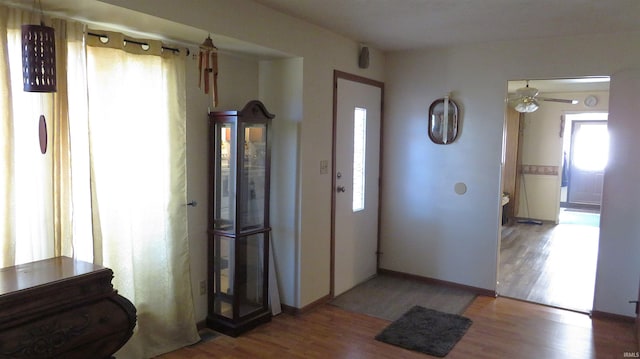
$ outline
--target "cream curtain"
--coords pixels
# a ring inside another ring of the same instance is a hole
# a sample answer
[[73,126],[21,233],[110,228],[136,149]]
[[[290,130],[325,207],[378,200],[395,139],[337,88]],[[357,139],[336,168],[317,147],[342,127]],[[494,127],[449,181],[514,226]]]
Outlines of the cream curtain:
[[118,358],[146,358],[196,342],[199,338],[195,324],[189,272],[189,254],[187,237],[185,64],[184,57],[168,53],[160,57],[160,43],[153,43],[148,51],[159,55],[139,55],[128,52],[141,47],[130,43],[124,48],[122,39],[110,33],[108,46],[91,46],[87,48],[88,116],[91,171],[94,251],[95,261],[113,269],[115,273],[114,284],[121,294],[133,301],[138,311],[138,323],[134,336],[118,355]]
[[15,245],[14,206],[15,201],[14,188],[14,146],[12,106],[12,91],[10,79],[10,73],[8,49],[8,26],[9,8],[0,6],[0,102],[0,198],[4,199],[0,204],[0,249],[2,250],[0,260],[0,267],[8,266],[15,263]]
[[[39,23],[40,19],[27,12],[0,6],[0,249],[0,267],[61,255],[65,255],[107,266],[115,271],[114,288],[134,303],[139,314],[134,336],[118,354],[118,358],[148,358],[199,341],[195,322],[189,272],[186,205],[186,122],[184,57],[161,51],[158,42],[150,42],[151,49],[142,51],[130,42],[124,47],[121,35],[113,34],[107,46],[86,47],[93,37],[86,38],[83,24],[46,19],[46,24],[54,26],[56,37],[58,90],[54,95],[22,92],[20,41],[20,24]],[[50,148],[45,155],[40,153],[38,141],[38,119],[41,113],[47,116]]]
[[71,165],[69,119],[69,105],[67,73],[69,49],[67,45],[71,41],[67,38],[81,36],[83,27],[76,23],[67,24],[65,20],[55,19],[51,21],[55,31],[57,71],[61,74],[57,76],[57,91],[49,96],[52,100],[51,108],[53,120],[49,126],[52,134],[48,149],[51,153],[52,187],[53,194],[52,199],[54,226],[53,225],[54,256],[73,256],[74,252],[73,245],[73,199],[71,195]]
[[68,108],[69,117],[70,157],[70,174],[72,179],[70,191],[71,195],[72,221],[72,244],[74,251],[74,258],[90,262],[94,262],[94,249],[91,192],[91,178],[89,144],[89,125],[88,92],[86,50],[84,33],[86,30],[84,25],[76,23],[67,25],[67,47],[68,51],[67,62],[67,86],[68,96],[72,101],[73,105]]
[[[0,154],[2,170],[0,176],[0,227],[1,267],[62,255],[73,255],[71,221],[69,161],[68,102],[65,77],[67,52],[66,43],[67,30],[65,21],[45,19],[55,29],[57,42],[58,90],[56,94],[22,92],[21,51],[21,24],[36,24],[40,22],[39,16],[17,9],[0,6],[0,43],[2,50],[0,58]],[[43,114],[47,120],[49,149],[45,155],[40,153],[38,138],[38,118]]]

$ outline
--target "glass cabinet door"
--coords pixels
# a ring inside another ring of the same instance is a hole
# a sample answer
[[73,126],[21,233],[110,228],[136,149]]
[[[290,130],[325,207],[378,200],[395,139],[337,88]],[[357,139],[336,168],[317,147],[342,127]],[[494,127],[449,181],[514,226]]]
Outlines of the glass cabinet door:
[[242,278],[239,282],[238,288],[239,306],[239,316],[243,317],[250,314],[255,311],[263,310],[264,270],[264,257],[265,241],[266,235],[263,233],[260,233],[239,238],[237,242],[238,250],[243,252],[244,256],[242,256],[243,260],[239,265],[239,271]]
[[242,124],[242,129],[244,137],[244,142],[242,158],[243,159],[240,182],[240,191],[238,200],[239,212],[238,225],[241,232],[245,232],[263,228],[265,227],[266,210],[265,206],[266,202],[265,183],[267,175],[266,157],[267,147],[267,124],[259,123]]
[[233,286],[235,275],[234,271],[235,267],[235,239],[223,236],[214,236],[214,242],[215,249],[214,251],[215,255],[214,264],[215,262],[214,279],[213,283],[215,296],[214,299],[214,313],[233,320],[233,300],[234,290]]
[[[214,297],[214,312],[218,315],[231,319],[241,318],[260,310],[264,310],[265,296],[265,274],[267,270],[265,256],[268,240],[268,232],[233,238],[222,236],[215,236],[214,240],[215,244]],[[234,309],[234,305],[238,306],[237,313]],[[237,287],[234,293],[234,282]]]
[[214,229],[231,233],[235,231],[235,217],[236,205],[235,201],[236,191],[236,183],[237,149],[234,145],[236,136],[236,123],[216,123],[214,131],[215,140],[214,143],[214,173],[215,177],[214,182],[215,189],[214,218]]

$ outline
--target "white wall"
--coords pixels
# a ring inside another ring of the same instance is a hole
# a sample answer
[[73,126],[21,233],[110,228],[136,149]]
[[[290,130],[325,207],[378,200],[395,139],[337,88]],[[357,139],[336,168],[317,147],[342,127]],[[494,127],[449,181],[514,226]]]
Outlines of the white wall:
[[[490,64],[493,51],[473,48],[450,49],[397,52],[388,54],[385,105],[385,121],[383,127],[383,171],[381,202],[381,268],[483,288],[494,289],[496,280],[497,241],[499,218],[502,129],[504,115],[503,98],[506,92],[506,79],[501,78],[499,69],[491,69]],[[428,109],[433,101],[444,96],[449,90],[462,111],[458,139],[450,145],[436,145],[429,140],[427,133]],[[466,183],[468,190],[463,196],[454,193],[454,185],[458,182]]]
[[[500,164],[507,81],[511,79],[569,77],[610,75],[624,69],[637,67],[640,62],[640,33],[533,40],[528,42],[501,42],[389,53],[387,59],[384,140],[384,167],[382,197],[381,264],[384,268],[492,290],[496,288],[497,257],[499,241]],[[614,289],[598,286],[596,309],[633,316],[633,306],[622,302],[628,299],[628,289],[637,291],[638,271],[618,271],[618,266],[606,271],[608,261],[637,263],[638,251],[631,243],[638,243],[637,229],[628,228],[612,235],[605,222],[602,229],[601,258],[598,274],[601,281],[605,272],[610,274],[606,279],[618,281]],[[429,103],[453,90],[453,97],[463,109],[460,137],[454,144],[444,146],[431,143],[427,136],[427,114]],[[627,209],[614,202],[605,202],[609,215],[628,219]],[[624,187],[605,187],[604,197],[635,191],[635,187],[626,182]],[[454,183],[461,181],[467,184],[468,192],[461,196],[453,192]],[[619,257],[607,256],[608,247],[615,247]],[[610,127],[616,121],[610,118]]]
[[[330,229],[331,177],[327,174],[320,175],[319,166],[321,160],[331,160],[333,82],[333,70],[336,69],[383,81],[384,56],[374,48],[370,48],[371,61],[369,69],[363,70],[357,67],[358,42],[246,0],[210,0],[206,1],[192,0],[175,1],[171,0],[148,1],[144,0],[104,0],[103,2],[137,11],[210,32],[213,38],[218,35],[236,39],[303,58],[302,115],[299,132],[297,188],[300,201],[299,215],[296,219],[295,227],[288,230],[297,232],[296,259],[299,264],[297,278],[299,285],[297,297],[293,303],[283,303],[291,306],[301,308],[329,294],[330,288]],[[197,43],[203,39],[193,39]]]
[[560,192],[560,186],[558,182],[560,175],[560,171],[558,175],[534,174],[522,174],[520,177],[520,188],[517,212],[514,216],[521,218],[533,219],[557,223],[559,210]]
[[634,316],[634,305],[627,302],[631,300],[637,300],[638,290],[638,281],[640,277],[640,231],[640,167],[637,162],[640,157],[639,135],[640,131],[640,102],[637,97],[640,92],[640,69],[616,72],[612,75],[610,90],[610,105],[608,127],[611,142],[610,157],[605,173],[604,184],[604,194],[602,206],[598,266],[596,277],[596,291],[594,309],[599,311]]
[[[563,138],[559,136],[561,116],[567,113],[586,112],[607,112],[609,93],[605,91],[595,91],[591,92],[543,93],[541,97],[575,99],[580,102],[574,105],[554,102],[541,102],[540,108],[535,112],[525,114],[522,149],[522,165],[558,166],[558,176],[525,174],[521,177],[525,181],[524,186],[521,180],[519,207],[516,213],[517,217],[529,218],[557,222],[559,213],[563,142]],[[596,107],[585,107],[584,98],[591,94],[597,95],[599,101]],[[568,122],[565,126],[571,126]]]
[[300,266],[298,251],[299,233],[297,229],[297,221],[299,220],[300,202],[298,181],[299,167],[299,136],[303,113],[302,108],[302,84],[303,60],[299,58],[261,61],[259,67],[259,88],[260,98],[268,110],[277,115],[272,124],[271,201],[270,215],[275,264],[281,301],[288,304],[297,302],[299,288],[298,275]]

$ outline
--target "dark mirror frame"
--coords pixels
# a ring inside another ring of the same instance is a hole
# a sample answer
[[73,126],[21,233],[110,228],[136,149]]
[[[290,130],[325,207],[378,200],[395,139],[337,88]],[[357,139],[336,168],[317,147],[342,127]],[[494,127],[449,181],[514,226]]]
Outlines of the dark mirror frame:
[[[430,140],[437,144],[451,144],[456,140],[458,135],[459,109],[457,104],[449,98],[441,98],[434,101],[429,108],[428,133]],[[447,105],[449,111],[445,111],[445,102]]]

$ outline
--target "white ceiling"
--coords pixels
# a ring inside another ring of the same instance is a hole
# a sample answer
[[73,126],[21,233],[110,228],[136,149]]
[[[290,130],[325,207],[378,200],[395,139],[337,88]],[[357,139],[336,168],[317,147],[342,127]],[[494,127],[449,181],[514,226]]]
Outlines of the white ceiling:
[[[640,0],[251,0],[382,50],[388,51],[493,41],[623,32],[640,30]],[[40,0],[46,13],[57,16],[68,17],[83,21],[99,28],[111,29],[142,36],[172,41],[190,46],[199,43],[208,34],[202,30],[111,5],[95,0]],[[569,79],[539,80],[531,79],[530,86],[538,88],[542,92],[591,91],[608,90],[608,82],[593,81],[579,82]],[[260,57],[279,57],[287,55],[274,50],[213,34],[216,45],[223,51],[247,54]],[[0,3],[31,9],[34,5],[33,0],[0,0]],[[525,85],[523,81],[509,81],[509,93]],[[112,23],[113,19],[119,19],[117,24]]]
[[[640,0],[252,0],[256,2],[338,33],[367,45],[386,51],[406,50],[441,46],[498,41],[536,39],[549,39],[557,37],[640,31]],[[593,78],[589,79],[558,79],[530,80],[530,86],[538,88],[541,93],[552,92],[608,91],[609,85],[608,79]],[[509,93],[527,84],[524,79],[508,82]]]
[[[250,0],[304,20],[384,51],[404,50],[437,46],[495,41],[636,31],[640,31],[640,0]],[[133,30],[144,34],[149,29],[162,29],[166,34],[160,37],[191,43],[205,37],[205,31],[114,6],[95,0],[40,0],[46,13],[66,16],[104,27],[111,25],[118,31]],[[218,47],[232,51],[249,47],[236,40],[217,36],[213,39]],[[0,2],[29,9],[33,8],[34,0],[0,0]],[[262,48],[248,51],[275,56],[284,55]],[[119,24],[110,24],[113,19],[118,19]]]
[[256,2],[315,24],[376,48],[387,51],[413,49],[435,46],[496,41],[555,37],[636,31],[640,31],[640,0],[635,0],[252,0]]

